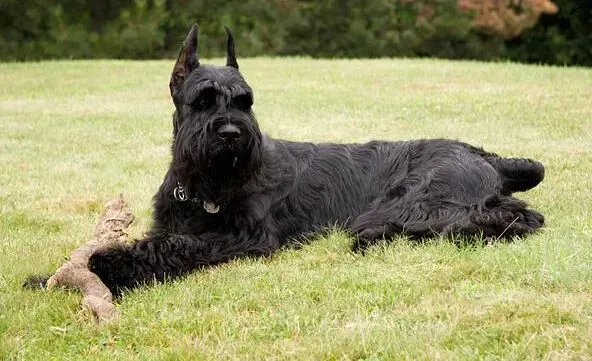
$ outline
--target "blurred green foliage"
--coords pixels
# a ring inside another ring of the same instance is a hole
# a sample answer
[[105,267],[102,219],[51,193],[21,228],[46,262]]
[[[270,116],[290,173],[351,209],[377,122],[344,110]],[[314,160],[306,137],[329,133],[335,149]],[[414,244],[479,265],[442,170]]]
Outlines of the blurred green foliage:
[[555,64],[578,65],[592,66],[592,0],[553,0],[559,6],[559,12],[552,16],[542,16],[536,26],[523,34],[517,39],[507,42],[505,56],[514,60],[524,62],[543,62]]
[[273,55],[306,55],[315,57],[431,57],[477,59],[503,59],[554,64],[592,65],[592,1],[557,0],[560,12],[553,16],[544,16],[534,28],[526,31],[517,39],[504,42],[501,38],[477,32],[470,28],[471,15],[458,12],[455,0],[329,0],[325,1],[303,0],[177,0],[1,0],[0,5],[0,60],[29,60],[63,58],[158,58],[175,56],[190,24],[197,22],[204,37],[200,38],[200,52],[210,57],[222,55],[224,38],[223,25],[227,25],[235,32],[240,56]]

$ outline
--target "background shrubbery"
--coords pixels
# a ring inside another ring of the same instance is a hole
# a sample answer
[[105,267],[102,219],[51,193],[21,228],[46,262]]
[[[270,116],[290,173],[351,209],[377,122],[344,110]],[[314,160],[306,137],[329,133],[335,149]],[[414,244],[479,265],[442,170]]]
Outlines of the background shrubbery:
[[197,21],[205,37],[200,46],[202,53],[211,56],[222,55],[224,34],[222,26],[227,24],[236,34],[240,56],[300,54],[316,57],[335,57],[434,56],[447,58],[510,59],[519,61],[574,65],[592,65],[592,1],[555,0],[560,12],[552,16],[544,15],[534,28],[527,30],[516,39],[505,41],[499,37],[474,31],[470,26],[471,14],[458,12],[456,0],[362,0],[358,1],[334,0],[325,1],[303,0],[235,0],[229,1],[207,0],[60,0],[1,0],[0,5],[0,60],[32,60],[50,58],[157,58],[174,56],[190,24]]

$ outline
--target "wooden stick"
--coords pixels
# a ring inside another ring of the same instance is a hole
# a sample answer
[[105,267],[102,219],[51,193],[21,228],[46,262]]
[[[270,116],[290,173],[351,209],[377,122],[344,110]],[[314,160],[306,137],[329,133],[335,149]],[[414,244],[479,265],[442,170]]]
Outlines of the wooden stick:
[[125,231],[134,219],[134,215],[127,206],[121,195],[120,197],[107,203],[104,211],[95,227],[94,238],[72,252],[68,261],[59,268],[47,281],[47,289],[51,289],[57,286],[65,286],[79,288],[83,295],[82,306],[90,310],[98,323],[105,323],[119,317],[119,313],[113,304],[113,297],[109,290],[97,276],[88,269],[88,259],[95,251],[104,247],[125,243],[127,236]]

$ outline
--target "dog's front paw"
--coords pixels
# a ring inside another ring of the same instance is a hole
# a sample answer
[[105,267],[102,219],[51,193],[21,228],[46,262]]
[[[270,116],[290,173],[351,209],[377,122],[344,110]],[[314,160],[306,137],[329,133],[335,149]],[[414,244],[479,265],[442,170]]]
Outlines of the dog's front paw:
[[98,250],[90,256],[88,263],[89,270],[98,276],[101,280],[109,289],[115,297],[118,297],[124,289],[131,288],[135,286],[137,282],[135,275],[135,260],[129,247],[122,246]]
[[354,241],[351,247],[352,252],[360,254],[365,254],[368,249],[380,241],[384,239],[384,233],[383,228],[377,229],[369,228],[356,231],[352,234]]

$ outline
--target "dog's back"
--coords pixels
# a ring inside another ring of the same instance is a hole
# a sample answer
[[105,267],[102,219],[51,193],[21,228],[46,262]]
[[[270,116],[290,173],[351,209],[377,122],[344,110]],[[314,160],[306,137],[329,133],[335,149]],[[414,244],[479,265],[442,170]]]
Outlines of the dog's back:
[[461,142],[443,139],[392,142],[374,141],[363,144],[319,144],[292,142],[279,140],[268,140],[264,151],[271,153],[282,167],[282,171],[270,171],[276,176],[281,174],[281,181],[269,182],[279,186],[276,190],[266,192],[275,196],[270,205],[270,215],[279,239],[286,239],[318,230],[325,227],[339,225],[347,228],[362,214],[388,204],[394,204],[412,209],[415,204],[425,203],[422,210],[427,218],[430,213],[439,213],[438,208],[446,208],[452,203],[465,207],[475,206],[491,195],[504,193],[507,186],[506,178],[494,164],[504,164],[505,159]]

